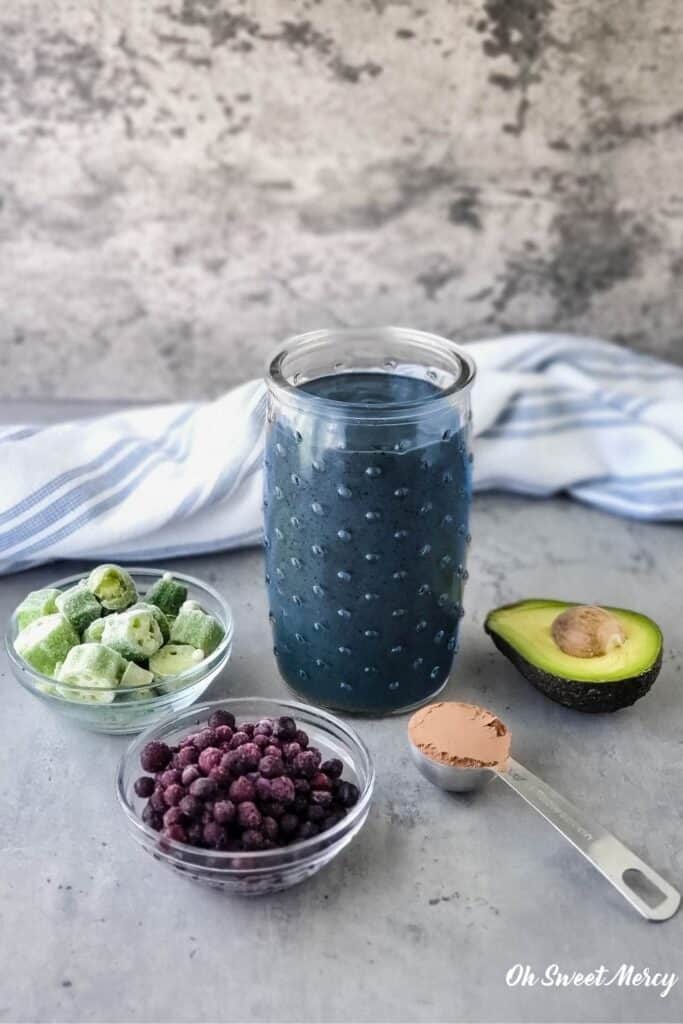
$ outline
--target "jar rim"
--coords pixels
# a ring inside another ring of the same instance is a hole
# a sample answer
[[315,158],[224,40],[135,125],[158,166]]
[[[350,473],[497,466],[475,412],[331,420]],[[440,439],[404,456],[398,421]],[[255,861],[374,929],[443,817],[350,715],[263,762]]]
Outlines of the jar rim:
[[[290,336],[267,361],[265,378],[269,391],[282,400],[298,402],[304,399],[308,407],[314,407],[320,412],[348,418],[358,417],[391,418],[414,414],[426,407],[439,409],[456,394],[463,394],[470,390],[476,375],[476,365],[471,355],[461,346],[439,335],[404,327],[387,326],[365,328],[355,327],[327,328]],[[335,399],[304,392],[286,376],[283,367],[285,360],[292,355],[319,350],[326,345],[342,348],[353,339],[382,340],[394,340],[415,345],[416,355],[421,349],[424,354],[431,349],[454,363],[454,379],[449,385],[419,399],[408,401],[392,401],[372,404]]]

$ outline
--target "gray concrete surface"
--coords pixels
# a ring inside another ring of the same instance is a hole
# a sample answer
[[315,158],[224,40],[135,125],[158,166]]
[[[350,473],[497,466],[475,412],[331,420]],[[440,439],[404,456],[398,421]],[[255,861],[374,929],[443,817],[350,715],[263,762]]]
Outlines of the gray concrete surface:
[[[665,999],[653,988],[509,988],[505,972],[521,962],[540,974],[553,962],[567,972],[628,965],[683,974],[683,914],[659,926],[644,921],[546,824],[499,783],[477,796],[454,798],[433,789],[412,768],[406,743],[406,718],[355,721],[377,762],[377,791],[368,822],[358,838],[331,866],[298,888],[260,901],[233,900],[184,880],[146,856],[128,837],[114,794],[114,770],[127,740],[77,731],[45,708],[16,684],[3,652],[0,662],[3,739],[0,749],[0,1020],[7,1021],[297,1021],[301,1022],[538,1021],[679,1022],[683,1017],[683,981]],[[518,758],[588,810],[677,886],[683,884],[681,746],[680,528],[624,522],[564,501],[539,502],[492,495],[475,500],[472,552],[462,647],[446,696],[483,703],[499,713],[512,729]],[[584,716],[552,704],[515,673],[482,632],[486,610],[505,601],[544,594],[641,608],[661,623],[667,641],[663,671],[652,692],[633,708],[611,716]],[[187,559],[172,565],[208,579],[230,599],[236,615],[235,656],[206,696],[284,695],[270,651],[260,551]],[[67,570],[63,563],[0,580],[0,619],[4,621],[26,590],[43,585]]]
[[258,371],[267,348],[289,333],[334,324],[402,323],[460,337],[479,337],[515,328],[557,328],[594,333],[682,360],[683,124],[683,6],[671,0],[389,0],[70,0],[4,0],[0,10],[0,394],[172,398],[212,394]]

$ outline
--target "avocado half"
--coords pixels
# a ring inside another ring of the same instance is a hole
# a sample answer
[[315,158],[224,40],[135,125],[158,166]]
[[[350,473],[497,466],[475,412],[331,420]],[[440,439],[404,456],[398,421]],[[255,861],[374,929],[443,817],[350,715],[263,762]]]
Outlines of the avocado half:
[[658,675],[662,661],[663,638],[659,627],[648,617],[633,611],[605,606],[604,610],[615,617],[626,635],[623,644],[595,657],[578,657],[565,653],[556,643],[551,632],[552,622],[567,609],[578,607],[577,603],[543,599],[530,599],[495,609],[486,617],[485,629],[497,647],[531,683],[552,700],[576,710],[587,712],[609,712],[629,706],[648,692]]

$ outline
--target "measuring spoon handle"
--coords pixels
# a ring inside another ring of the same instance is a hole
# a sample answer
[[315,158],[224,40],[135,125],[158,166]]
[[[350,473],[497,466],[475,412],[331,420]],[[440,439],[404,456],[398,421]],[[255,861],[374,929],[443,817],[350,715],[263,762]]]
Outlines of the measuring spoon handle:
[[643,917],[653,921],[661,921],[669,918],[677,911],[681,895],[664,879],[603,827],[589,818],[573,804],[516,761],[510,759],[506,770],[497,771],[498,776],[551,824],[600,872]]

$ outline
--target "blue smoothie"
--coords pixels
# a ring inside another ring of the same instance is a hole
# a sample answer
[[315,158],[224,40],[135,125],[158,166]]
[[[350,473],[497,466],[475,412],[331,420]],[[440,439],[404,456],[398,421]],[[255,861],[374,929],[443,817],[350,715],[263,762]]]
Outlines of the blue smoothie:
[[[331,444],[329,420],[314,415],[271,422],[266,443],[264,504],[266,547],[266,572],[275,655],[281,673],[288,685],[309,702],[350,711],[386,713],[425,702],[445,684],[456,652],[464,586],[472,474],[466,428],[454,407],[441,403],[430,416],[417,415],[397,428],[337,418]],[[430,381],[380,372],[335,374],[304,383],[300,390],[317,397],[372,406],[415,401],[420,410],[440,393]]]

